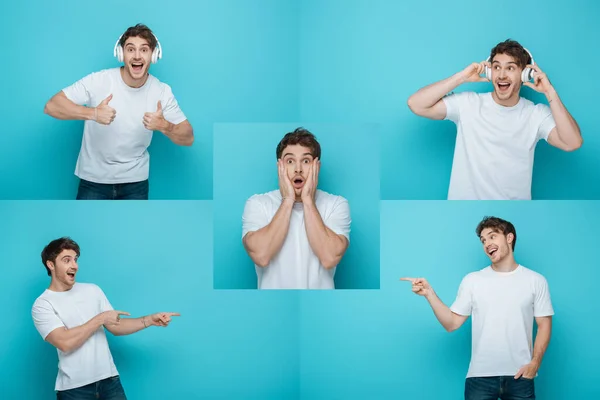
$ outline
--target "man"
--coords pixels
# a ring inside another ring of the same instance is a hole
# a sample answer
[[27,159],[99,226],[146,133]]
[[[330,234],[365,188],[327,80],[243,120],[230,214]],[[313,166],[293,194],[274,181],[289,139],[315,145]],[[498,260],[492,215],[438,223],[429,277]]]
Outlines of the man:
[[75,283],[80,252],[78,244],[69,238],[60,238],[49,243],[42,251],[42,261],[51,279],[50,286],[36,300],[32,309],[32,316],[37,330],[45,340],[57,348],[59,363],[59,369],[55,387],[58,399],[71,399],[84,400],[89,399],[122,400],[126,397],[110,352],[104,328],[115,335],[126,335],[134,333],[151,326],[168,326],[172,317],[181,315],[177,313],[162,312],[139,318],[121,318],[122,315],[129,316],[127,312],[114,310],[101,289],[93,284]]
[[[492,262],[491,266],[467,275],[461,283],[456,300],[449,309],[440,299],[425,278],[400,278],[412,282],[412,291],[427,299],[436,317],[448,332],[457,330],[472,313],[472,355],[465,386],[465,400],[535,399],[534,381],[550,339],[553,311],[547,282],[543,276],[516,263],[513,253],[517,238],[515,228],[510,222],[494,217],[486,217],[479,224],[476,230],[486,254]],[[538,329],[532,352],[532,332],[534,318]]]
[[[537,142],[541,139],[547,140],[551,145],[565,151],[574,151],[582,145],[582,137],[577,123],[562,103],[560,98],[546,75],[538,65],[533,65],[531,54],[516,41],[506,40],[492,49],[489,61],[472,64],[450,77],[421,89],[409,98],[408,106],[417,115],[436,120],[446,119],[455,122],[457,129],[456,145],[448,195],[448,199],[473,200],[531,199],[531,187],[534,153]],[[489,82],[491,78],[494,90],[490,93],[465,92],[457,94],[445,95],[465,82]],[[519,96],[522,83],[536,91],[545,95],[550,105],[536,104]],[[533,83],[529,81],[532,71]],[[486,77],[479,76],[486,71]]]
[[150,64],[160,58],[162,51],[156,38],[147,26],[139,24],[127,29],[115,46],[115,55],[124,63],[123,67],[103,70],[87,76],[53,96],[45,106],[45,113],[62,120],[84,120],[84,134],[75,172],[80,179],[77,199],[148,199],[149,155],[147,149],[151,142],[153,131],[160,131],[178,145],[191,146],[194,139],[192,127],[181,110],[169,86],[148,73]]
[[246,203],[243,215],[243,244],[250,257],[255,263],[259,289],[334,289],[334,276],[336,268],[348,246],[351,220],[348,202],[343,197],[332,195],[317,189],[321,162],[321,148],[313,134],[301,127],[286,134],[277,147],[276,151],[279,182],[279,190],[252,196]]

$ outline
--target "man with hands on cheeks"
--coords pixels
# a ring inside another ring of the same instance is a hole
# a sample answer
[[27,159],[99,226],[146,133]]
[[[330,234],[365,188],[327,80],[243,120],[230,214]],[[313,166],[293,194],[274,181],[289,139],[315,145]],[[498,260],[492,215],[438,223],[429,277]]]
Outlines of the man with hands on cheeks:
[[348,202],[343,197],[330,194],[318,189],[318,182],[321,163],[321,148],[313,134],[302,128],[298,128],[292,132],[287,133],[278,145],[276,151],[279,182],[279,189],[264,194],[254,195],[247,200],[243,214],[242,241],[247,252],[255,264],[259,289],[334,289],[334,277],[335,271],[348,246],[351,220]]
[[84,134],[75,172],[80,179],[77,199],[101,200],[106,199],[148,199],[149,185],[149,155],[147,149],[151,143],[153,131],[160,131],[177,145],[190,146],[194,142],[193,128],[179,107],[170,87],[149,74],[150,65],[162,57],[162,49],[157,39],[147,26],[139,24],[127,29],[114,46],[114,54],[124,65],[119,68],[108,69],[90,74],[53,96],[45,106],[45,113],[62,120],[84,120]]
[[[400,278],[412,282],[412,291],[427,299],[437,319],[449,333],[457,329],[472,315],[472,351],[470,364],[465,385],[465,400],[488,400],[535,399],[534,379],[537,375],[542,359],[550,340],[553,310],[547,281],[542,275],[516,263],[513,253],[517,238],[515,228],[510,222],[494,217],[486,217],[479,224],[476,230],[486,254],[491,259],[491,265],[481,270],[468,274],[461,282],[456,299],[451,307],[447,307],[439,298],[427,280],[423,278]],[[538,328],[534,347],[532,344],[533,322],[534,318]]]
[[[448,196],[448,200],[530,200],[534,154],[537,141],[543,139],[553,146],[565,151],[572,151],[581,147],[583,141],[578,124],[567,110],[547,76],[534,61],[530,53],[516,41],[506,40],[493,48],[488,61],[472,64],[453,76],[420,89],[408,99],[408,107],[417,115],[436,120],[451,119],[457,126],[457,135]],[[491,82],[494,88],[491,93],[465,92],[447,95],[460,85],[469,82]],[[534,103],[520,96],[520,89],[523,84],[546,96],[549,106]]]
[[36,300],[32,308],[32,316],[36,328],[45,341],[57,348],[59,363],[55,388],[58,400],[85,399],[125,400],[126,397],[108,345],[105,329],[117,336],[131,334],[152,326],[167,327],[173,316],[179,316],[179,313],[161,312],[139,318],[121,318],[131,315],[127,312],[114,310],[102,290],[94,284],[75,283],[80,252],[78,244],[69,238],[60,238],[49,243],[42,252],[42,261],[51,279],[50,286]]

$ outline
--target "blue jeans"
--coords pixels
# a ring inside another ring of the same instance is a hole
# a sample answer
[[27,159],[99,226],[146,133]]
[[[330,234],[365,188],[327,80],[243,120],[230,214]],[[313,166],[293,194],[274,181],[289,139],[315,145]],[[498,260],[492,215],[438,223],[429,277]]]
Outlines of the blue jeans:
[[76,388],[57,392],[57,400],[127,400],[124,390],[121,384],[119,376],[118,375],[100,381]]
[[514,376],[500,376],[496,377],[477,377],[467,378],[465,384],[465,400],[498,400],[499,398],[503,400],[512,400],[535,399],[534,380],[524,378],[514,379]]
[[103,184],[91,182],[81,179],[79,185],[77,196],[76,200],[148,200],[149,186],[148,180],[133,183],[111,184]]

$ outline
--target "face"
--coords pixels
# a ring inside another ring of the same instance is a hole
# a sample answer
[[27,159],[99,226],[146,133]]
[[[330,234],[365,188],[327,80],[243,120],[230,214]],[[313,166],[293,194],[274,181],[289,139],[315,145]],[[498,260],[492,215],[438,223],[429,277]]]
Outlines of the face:
[[522,85],[521,78],[522,68],[520,68],[512,56],[505,54],[496,54],[492,61],[492,80],[495,92],[499,100],[507,100],[519,97],[519,92]]
[[310,148],[305,147],[297,144],[298,145],[289,145],[284,148],[281,159],[282,159],[289,179],[290,179],[295,190],[296,197],[300,196],[304,185],[307,179],[310,163],[312,163],[313,159]]
[[134,80],[139,80],[145,77],[149,69],[151,62],[152,51],[147,40],[140,37],[129,37],[126,41],[123,47],[125,72]]
[[77,253],[73,250],[63,250],[56,258],[55,262],[48,261],[47,264],[51,270],[53,279],[62,286],[63,286],[69,289],[75,284],[75,277],[78,270],[78,258]]
[[498,263],[512,252],[512,243],[514,235],[510,232],[507,236],[497,230],[489,228],[485,228],[481,233],[480,239],[486,254],[493,263]]

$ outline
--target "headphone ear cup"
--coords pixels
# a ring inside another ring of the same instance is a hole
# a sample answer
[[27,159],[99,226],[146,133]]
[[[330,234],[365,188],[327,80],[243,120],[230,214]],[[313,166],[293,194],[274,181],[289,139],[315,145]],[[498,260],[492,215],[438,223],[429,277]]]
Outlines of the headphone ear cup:
[[117,48],[117,58],[119,62],[123,62],[123,49],[121,45],[118,45]]
[[525,68],[522,72],[521,79],[523,83],[530,81],[532,78],[532,69],[530,68]]
[[158,49],[156,46],[152,53],[152,57],[151,60],[152,64],[155,64],[157,62],[158,58]]
[[485,67],[485,74],[486,78],[490,81],[492,80],[492,72],[490,67],[486,66]]

